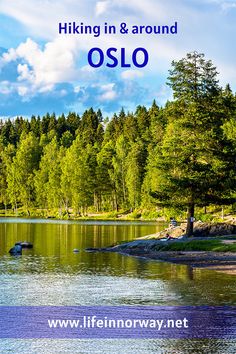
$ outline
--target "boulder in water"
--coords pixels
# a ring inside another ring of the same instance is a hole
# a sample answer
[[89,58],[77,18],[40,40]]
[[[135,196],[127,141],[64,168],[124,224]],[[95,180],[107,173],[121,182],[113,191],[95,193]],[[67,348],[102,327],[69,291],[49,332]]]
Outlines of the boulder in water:
[[29,248],[33,248],[33,244],[27,241],[23,241],[23,243],[21,240],[20,242],[16,242],[15,245],[15,246],[19,245],[23,248],[25,249],[26,248],[31,249]]
[[17,245],[19,244],[16,245],[9,250],[9,253],[12,255],[22,255],[22,249],[21,245]]

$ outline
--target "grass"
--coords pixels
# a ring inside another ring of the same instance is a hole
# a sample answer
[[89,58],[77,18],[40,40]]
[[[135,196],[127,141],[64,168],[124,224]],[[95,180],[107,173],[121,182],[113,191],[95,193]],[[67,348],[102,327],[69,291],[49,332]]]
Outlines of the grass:
[[236,243],[230,244],[226,244],[222,243],[222,240],[216,240],[218,239],[214,240],[193,240],[179,241],[173,242],[166,244],[157,245],[153,248],[157,251],[205,251],[224,252],[236,252]]

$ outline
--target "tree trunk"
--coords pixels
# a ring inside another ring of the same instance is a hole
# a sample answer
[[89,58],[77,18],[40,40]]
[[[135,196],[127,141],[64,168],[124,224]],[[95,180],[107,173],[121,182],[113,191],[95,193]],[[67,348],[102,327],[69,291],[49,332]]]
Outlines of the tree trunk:
[[190,237],[193,233],[194,216],[194,203],[190,203],[188,207],[187,225],[186,234],[187,237]]

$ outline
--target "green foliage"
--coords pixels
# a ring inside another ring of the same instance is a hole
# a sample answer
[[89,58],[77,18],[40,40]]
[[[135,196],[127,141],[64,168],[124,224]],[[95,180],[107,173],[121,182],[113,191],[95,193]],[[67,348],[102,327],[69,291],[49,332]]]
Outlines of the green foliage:
[[169,83],[173,90],[176,100],[166,106],[167,124],[164,137],[160,145],[156,148],[148,170],[148,181],[153,176],[149,189],[160,204],[168,206],[186,206],[188,210],[188,219],[187,234],[191,236],[193,229],[194,205],[206,205],[211,203],[226,204],[232,201],[230,194],[235,187],[235,169],[236,151],[232,149],[231,143],[224,135],[222,127],[227,118],[224,113],[224,106],[222,102],[221,90],[218,85],[216,69],[210,61],[206,61],[203,54],[194,53],[187,53],[187,57],[177,62],[172,63],[172,70],[170,70]]
[[195,52],[187,54],[186,58],[173,62],[169,77],[169,85],[173,88],[174,100],[160,109],[154,100],[150,108],[139,105],[134,112],[125,112],[123,108],[109,120],[104,120],[101,110],[88,109],[80,116],[72,111],[66,116],[46,113],[43,117],[32,116],[31,119],[18,118],[0,122],[0,202],[7,209],[10,204],[15,211],[19,210],[26,213],[35,212],[35,208],[43,209],[43,214],[67,218],[71,215],[87,215],[88,210],[110,213],[111,217],[117,217],[123,209],[131,211],[131,218],[139,218],[142,209],[142,218],[153,219],[163,216],[167,219],[171,217],[185,218],[186,208],[193,217],[195,206],[222,205],[231,204],[235,201],[236,123],[236,99],[229,86],[223,89],[218,86],[216,67],[201,54]]
[[209,214],[201,213],[196,213],[196,220],[201,220],[203,222],[210,222],[214,220],[214,215],[207,213]]
[[109,219],[116,219],[118,217],[119,213],[115,211],[113,211],[111,212],[107,214],[106,213],[106,218]]
[[153,220],[157,219],[162,216],[163,217],[161,209],[160,211],[154,210],[143,210],[142,213],[142,219],[145,220]]
[[18,202],[21,202],[25,208],[28,213],[30,207],[33,205],[34,197],[34,172],[38,169],[40,157],[40,150],[37,138],[36,138],[31,131],[29,134],[22,133],[16,152],[16,155],[13,157],[11,162],[7,164],[7,185],[10,202],[16,210]]
[[34,178],[36,193],[36,200],[38,205],[44,208],[53,208],[60,207],[62,203],[62,195],[60,179],[62,174],[60,162],[63,157],[64,152],[62,147],[60,149],[55,136],[51,141],[51,142],[46,145],[43,150],[43,154],[41,159],[39,168],[35,174],[35,180]]
[[133,212],[128,215],[128,219],[132,219],[130,220],[136,219],[140,219],[142,215],[142,213],[140,211],[136,210],[133,211]]
[[164,207],[163,210],[162,214],[167,221],[169,222],[171,218],[173,218],[177,220],[181,220],[185,219],[186,212],[183,208],[179,207],[173,208],[175,207]]

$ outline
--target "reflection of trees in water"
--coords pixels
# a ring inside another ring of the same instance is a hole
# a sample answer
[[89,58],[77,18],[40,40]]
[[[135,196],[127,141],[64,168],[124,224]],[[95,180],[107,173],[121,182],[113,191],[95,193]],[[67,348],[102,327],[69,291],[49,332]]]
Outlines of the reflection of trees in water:
[[[0,249],[1,255],[7,254],[16,241],[26,240],[32,242],[35,247],[31,250],[24,250],[22,258],[18,260],[20,267],[14,266],[11,271],[19,273],[28,272],[63,272],[74,274],[89,272],[95,274],[144,278],[153,281],[153,287],[165,285],[165,292],[171,295],[172,304],[195,305],[210,304],[214,305],[221,304],[233,304],[233,294],[235,294],[235,277],[207,270],[194,269],[184,265],[178,265],[155,261],[150,261],[134,257],[124,256],[112,253],[88,253],[83,251],[87,247],[103,247],[121,240],[128,239],[156,231],[156,225],[116,224],[117,225],[79,223],[75,224],[54,224],[45,222],[36,224],[32,223],[18,223],[0,224]],[[80,248],[78,255],[73,253],[74,248]]]
[[16,241],[25,240],[32,242],[34,245],[33,254],[48,255],[58,256],[68,254],[74,248],[78,248],[83,249],[87,247],[105,247],[107,246],[123,240],[129,240],[144,235],[155,232],[159,229],[164,227],[163,225],[149,224],[124,224],[121,222],[118,224],[94,223],[90,224],[86,223],[60,223],[56,221],[53,223],[44,221],[41,223],[27,223],[27,221],[23,223],[0,223],[0,238],[1,246],[0,251],[2,255],[7,253],[8,251]]

